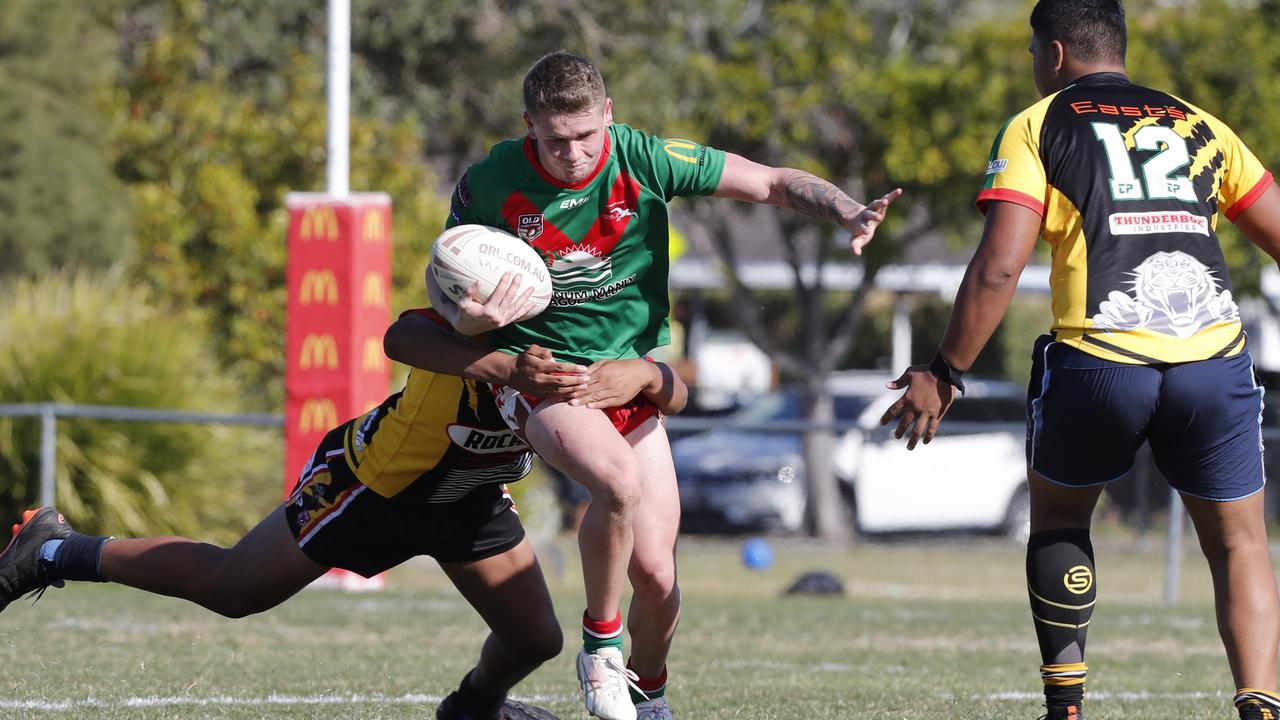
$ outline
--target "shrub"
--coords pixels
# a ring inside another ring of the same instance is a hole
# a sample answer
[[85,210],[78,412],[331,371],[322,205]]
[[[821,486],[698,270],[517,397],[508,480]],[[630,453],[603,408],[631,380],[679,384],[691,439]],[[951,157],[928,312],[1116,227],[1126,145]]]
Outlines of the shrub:
[[[19,280],[0,288],[0,403],[58,402],[230,413],[241,409],[246,394],[235,373],[217,365],[203,318],[194,311],[158,307],[145,289],[128,285],[120,271],[105,274],[55,275],[35,280]],[[281,433],[273,428],[59,419],[57,438],[56,495],[59,508],[83,532],[125,535],[179,534],[224,541],[238,537],[280,497]],[[38,501],[40,420],[0,416],[0,511],[8,518]]]

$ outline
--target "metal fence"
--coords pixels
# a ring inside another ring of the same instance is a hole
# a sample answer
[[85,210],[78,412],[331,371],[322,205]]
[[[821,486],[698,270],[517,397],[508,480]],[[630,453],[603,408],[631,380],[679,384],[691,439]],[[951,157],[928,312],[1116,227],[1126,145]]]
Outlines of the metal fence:
[[[33,403],[29,404],[0,404],[0,417],[22,417],[39,418],[41,424],[40,463],[40,505],[55,504],[55,480],[57,423],[60,418],[71,418],[137,422],[185,423],[253,426],[283,428],[283,415],[262,413],[236,414],[193,412],[143,408],[52,403]],[[729,426],[736,429],[783,433],[827,432],[839,433],[859,429],[855,423],[841,422],[819,425],[800,420],[745,423],[722,417],[669,417],[666,424],[671,431],[688,434]],[[1176,601],[1180,579],[1185,516],[1185,509],[1177,492],[1171,488],[1169,492],[1169,508],[1167,526],[1165,603],[1171,605]],[[1280,447],[1280,428],[1269,428],[1264,431],[1264,439]],[[1006,430],[1015,431],[1006,424]]]
[[53,505],[55,500],[55,479],[57,424],[59,418],[77,418],[118,421],[262,426],[283,428],[283,416],[276,414],[224,414],[113,406],[63,404],[59,403],[32,403],[28,404],[0,404],[0,417],[28,417],[39,418],[41,423],[40,464],[40,506]]

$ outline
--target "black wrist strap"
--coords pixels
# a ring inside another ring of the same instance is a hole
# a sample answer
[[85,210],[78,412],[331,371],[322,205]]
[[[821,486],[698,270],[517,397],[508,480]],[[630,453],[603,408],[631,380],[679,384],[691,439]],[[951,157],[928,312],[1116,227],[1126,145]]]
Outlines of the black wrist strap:
[[965,387],[963,381],[963,372],[953,367],[939,352],[935,354],[933,359],[929,365],[929,371],[937,378],[955,387],[963,395],[965,391]]

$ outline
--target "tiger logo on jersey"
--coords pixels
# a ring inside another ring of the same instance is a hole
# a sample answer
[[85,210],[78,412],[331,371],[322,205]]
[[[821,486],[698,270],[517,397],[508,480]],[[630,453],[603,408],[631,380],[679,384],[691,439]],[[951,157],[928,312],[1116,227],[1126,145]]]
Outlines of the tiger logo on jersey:
[[1150,255],[1132,271],[1132,295],[1113,290],[1100,305],[1100,312],[1092,317],[1095,327],[1117,330],[1144,329],[1184,338],[1191,337],[1206,326],[1237,320],[1240,314],[1229,290],[1222,290],[1211,269],[1192,256],[1181,251],[1162,251]]

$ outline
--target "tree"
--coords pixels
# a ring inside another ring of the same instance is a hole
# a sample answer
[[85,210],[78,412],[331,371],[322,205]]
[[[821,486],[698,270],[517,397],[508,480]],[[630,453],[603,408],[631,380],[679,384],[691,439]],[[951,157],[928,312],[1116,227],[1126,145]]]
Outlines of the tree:
[[[982,59],[1002,58],[1014,42],[1009,32],[962,29],[939,33],[939,19],[957,11],[961,3],[904,3],[893,6],[853,6],[839,1],[807,2],[721,3],[722,17],[705,25],[716,28],[690,57],[690,85],[674,91],[699,98],[693,123],[711,143],[766,163],[809,170],[864,200],[901,184],[907,191],[863,257],[861,285],[832,310],[831,293],[821,281],[824,265],[851,262],[844,235],[835,228],[786,213],[775,213],[774,234],[792,271],[794,294],[800,305],[800,320],[794,336],[781,336],[762,321],[761,303],[735,274],[737,255],[730,217],[742,208],[704,202],[696,207],[694,215],[708,229],[735,291],[742,329],[788,374],[804,382],[810,421],[825,426],[833,420],[831,399],[824,382],[853,344],[876,273],[922,234],[974,227],[975,222],[954,223],[952,215],[934,209],[970,206],[979,184],[991,136],[1031,89],[1029,79],[1020,90],[984,76],[989,64],[957,67],[954,56],[977,48]],[[846,534],[830,460],[833,437],[830,432],[809,433],[806,445],[810,530],[833,540]]]
[[18,275],[30,276],[65,267],[101,267],[129,259],[127,195],[111,174],[107,140],[110,121],[103,102],[116,67],[109,15],[92,5],[71,0],[10,0],[0,5],[0,219],[0,277]]
[[[285,193],[323,190],[325,133],[325,94],[320,58],[307,56],[286,42],[279,54],[285,58],[270,83],[239,85],[231,68],[211,60],[205,3],[195,0],[137,3],[121,20],[127,62],[116,101],[122,116],[114,142],[117,173],[134,197],[136,236],[140,259],[134,273],[172,302],[208,311],[222,361],[244,366],[266,408],[279,407],[282,392],[285,291]],[[447,209],[423,160],[418,129],[408,120],[395,123],[357,115],[351,122],[352,188],[387,191],[394,203],[394,261],[395,303],[420,305],[425,299],[421,279],[428,248]]]

